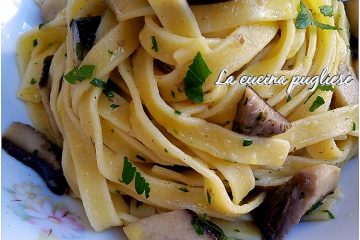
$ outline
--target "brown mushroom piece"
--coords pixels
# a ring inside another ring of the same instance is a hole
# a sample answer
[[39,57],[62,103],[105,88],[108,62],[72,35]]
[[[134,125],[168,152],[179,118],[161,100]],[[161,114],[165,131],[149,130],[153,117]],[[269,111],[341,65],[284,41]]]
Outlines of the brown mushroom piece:
[[101,21],[101,16],[93,16],[89,17],[85,17],[73,19],[70,23],[71,34],[72,38],[73,51],[74,63],[78,66],[93,46],[96,38],[96,33]]
[[344,79],[348,76],[351,76],[353,80],[349,83],[351,84],[336,85],[334,90],[334,94],[332,104],[333,107],[336,108],[345,106],[350,105],[358,104],[359,100],[359,93],[358,91],[359,87],[359,83],[351,66],[346,64],[341,63],[338,68],[338,74],[342,76]]
[[187,210],[174,210],[174,211],[165,213],[157,214],[147,218],[142,219],[134,223],[132,223],[123,228],[124,231],[129,240],[201,240],[222,240],[226,238],[221,228],[203,217],[197,215],[191,211]]
[[259,136],[268,137],[279,134],[283,133],[289,129],[291,125],[284,116],[275,110],[262,99],[251,87],[247,87],[242,98],[238,104],[237,109],[236,115],[233,124],[233,131],[244,134],[249,135],[255,135]]
[[52,129],[54,134],[55,134],[57,140],[56,144],[61,144],[62,142],[62,136],[58,128],[53,114],[51,110],[50,104],[50,100],[51,84],[49,78],[49,72],[52,60],[54,56],[52,55],[51,55],[44,58],[42,71],[39,84],[39,92],[41,99],[43,105],[46,112]]
[[312,206],[334,191],[338,183],[340,176],[340,168],[330,165],[320,164],[315,166],[304,169],[296,174],[285,184],[268,192],[264,201],[259,207],[253,210],[252,214],[256,223],[263,235],[265,240],[283,240],[287,234],[294,225],[300,222],[301,219]]
[[61,163],[62,149],[58,146],[48,140],[45,135],[28,125],[17,122],[13,122],[2,138],[2,148],[10,155],[27,166],[31,167],[34,170],[41,176],[46,183],[49,189],[54,193],[60,195],[66,193],[68,189],[68,185],[64,176]]

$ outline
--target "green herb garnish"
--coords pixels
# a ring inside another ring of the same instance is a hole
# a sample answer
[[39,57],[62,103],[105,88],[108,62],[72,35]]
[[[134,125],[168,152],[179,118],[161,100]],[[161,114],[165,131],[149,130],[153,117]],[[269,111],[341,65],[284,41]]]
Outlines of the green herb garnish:
[[30,82],[32,86],[33,85],[36,84],[37,81],[33,78],[32,78]]
[[109,88],[104,81],[100,80],[101,79],[94,78],[94,79],[90,81],[90,85],[91,84],[103,90],[103,92],[106,96],[110,98],[114,97],[114,96],[112,92]]
[[207,191],[207,200],[210,205],[211,203],[211,195],[209,191]]
[[177,115],[181,115],[181,112],[177,110],[174,110],[174,113]]
[[323,5],[319,7],[321,14],[328,17],[332,17],[334,15],[333,12],[333,7],[329,5]]
[[309,209],[305,212],[304,216],[306,215],[310,215],[312,213],[322,205],[323,205],[324,201],[323,203],[323,200],[321,200],[317,202],[310,207],[310,209]]
[[309,110],[311,112],[313,112],[322,105],[326,103],[325,102],[324,100],[321,96],[317,96],[316,100],[313,103]]
[[304,4],[303,2],[300,2],[300,8],[295,24],[296,28],[301,29],[305,29],[309,26],[312,25],[316,26],[318,28],[325,30],[337,30],[337,28],[338,27],[327,24],[321,23],[314,19],[311,12],[310,11]]
[[95,70],[95,66],[93,65],[82,65],[84,66],[76,67],[65,75],[64,77],[69,83],[74,84],[81,81],[92,78]]
[[200,103],[204,101],[203,100],[204,95],[202,87],[207,77],[212,73],[208,66],[202,57],[200,52],[198,52],[194,59],[192,63],[189,67],[186,75],[184,79],[185,89],[185,93],[187,97],[191,100],[196,103]]
[[322,210],[321,212],[327,213],[330,219],[334,219],[335,217],[331,211],[327,210]]
[[107,50],[109,54],[113,55],[111,54],[115,53],[109,50]]
[[158,46],[157,41],[155,36],[151,36],[152,48],[150,49],[152,49],[156,52],[158,52]]
[[240,232],[240,230],[238,229],[234,229],[235,232]]
[[290,102],[292,99],[291,95],[288,95],[287,98],[287,102]]
[[76,53],[77,57],[79,60],[83,60],[84,58],[84,49],[81,43],[77,43],[76,46]]
[[243,142],[243,146],[249,146],[253,144],[253,140],[249,139],[245,139]]
[[179,187],[178,189],[184,192],[189,192],[189,190],[185,187]]
[[334,86],[332,85],[318,85],[317,89],[321,90],[322,91],[333,91],[334,90]]
[[352,125],[352,130],[355,131],[356,129],[356,123],[354,121]]
[[191,223],[193,227],[198,235],[204,235],[205,231],[209,233],[214,236],[215,239],[222,240],[228,240],[228,239],[223,230],[213,222],[209,221],[206,214],[203,216],[199,216],[195,214],[192,218],[192,219]]
[[124,157],[124,162],[122,174],[122,179],[120,180],[119,178],[119,181],[127,185],[129,185],[133,180],[135,176],[135,189],[138,194],[141,195],[145,192],[145,197],[148,198],[149,196],[150,190],[150,186],[148,182],[141,176],[141,173],[136,171],[136,167],[134,167],[127,157]]
[[121,105],[115,104],[111,104],[110,106],[113,110],[119,107]]

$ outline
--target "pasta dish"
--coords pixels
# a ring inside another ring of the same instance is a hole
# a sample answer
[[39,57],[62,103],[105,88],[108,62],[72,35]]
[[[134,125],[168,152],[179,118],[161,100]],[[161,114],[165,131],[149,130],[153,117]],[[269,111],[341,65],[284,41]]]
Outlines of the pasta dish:
[[[128,239],[280,239],[284,239],[292,226],[302,221],[327,220],[334,218],[332,209],[341,192],[337,188],[341,167],[357,153],[358,139],[358,82],[353,68],[355,61],[350,45],[351,39],[350,25],[344,3],[336,0],[269,0],[255,1],[241,0],[223,1],[169,0],[45,0],[39,2],[45,22],[20,36],[17,45],[17,58],[21,84],[17,97],[25,102],[34,127],[15,122],[3,137],[3,146],[9,153],[35,170],[42,176],[51,190],[57,194],[67,193],[81,200],[91,225],[97,232],[115,226],[123,226]],[[289,79],[293,76],[317,76],[327,67],[330,76],[341,75],[355,78],[349,85],[318,85],[314,92],[306,85],[295,85],[289,95],[286,85],[215,85],[220,73],[225,68],[224,76],[265,76],[269,74]]]

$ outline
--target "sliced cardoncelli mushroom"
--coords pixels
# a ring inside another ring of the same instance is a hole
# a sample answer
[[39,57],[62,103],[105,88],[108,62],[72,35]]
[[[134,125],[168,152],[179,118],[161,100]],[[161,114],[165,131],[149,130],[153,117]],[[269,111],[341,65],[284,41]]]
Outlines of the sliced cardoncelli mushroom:
[[252,213],[255,222],[261,231],[265,240],[283,240],[294,224],[300,223],[301,218],[317,203],[335,190],[340,177],[340,168],[330,165],[320,164],[315,166],[304,169],[296,174],[285,184],[268,192],[264,201],[258,208],[254,209]]
[[251,88],[247,87],[244,94],[242,98],[238,104],[237,111],[234,121],[233,126],[233,131],[240,133],[248,135],[255,135],[259,136],[268,137],[279,134],[283,133],[289,129],[291,125],[284,116],[279,113],[270,106]]
[[142,219],[134,223],[132,223],[123,228],[129,240],[159,240],[163,239],[172,240],[221,240],[227,239],[222,229],[204,217],[199,216],[188,210],[174,210],[174,211],[165,213],[157,214],[147,218]]
[[342,76],[344,79],[348,76],[350,76],[354,79],[347,86],[346,84],[340,85],[336,85],[334,90],[334,94],[332,104],[334,108],[342,107],[344,106],[358,104],[359,100],[359,83],[351,66],[342,63],[341,65],[340,63],[338,70],[338,74]]
[[51,127],[55,136],[58,141],[56,143],[59,145],[63,144],[62,143],[62,136],[58,128],[54,117],[50,107],[50,100],[51,84],[49,78],[49,72],[52,60],[54,56],[52,55],[51,55],[44,58],[42,71],[39,84],[39,91],[43,105],[47,114]]
[[68,189],[68,185],[64,176],[63,173],[61,162],[62,149],[58,146],[48,140],[45,135],[28,125],[17,122],[13,122],[2,138],[2,148],[9,154],[19,161],[35,170],[43,179],[46,183],[49,189],[54,193],[60,195],[66,193]]
[[70,26],[72,35],[73,53],[74,59],[74,63],[78,66],[85,57],[88,52],[93,47],[96,37],[96,33],[101,21],[101,16],[93,16],[91,17],[86,17],[74,19],[70,22]]
[[39,2],[41,9],[41,13],[44,20],[48,22],[49,21],[53,20],[57,16],[60,11],[66,7],[67,1],[68,0],[46,0],[42,1],[39,1]]

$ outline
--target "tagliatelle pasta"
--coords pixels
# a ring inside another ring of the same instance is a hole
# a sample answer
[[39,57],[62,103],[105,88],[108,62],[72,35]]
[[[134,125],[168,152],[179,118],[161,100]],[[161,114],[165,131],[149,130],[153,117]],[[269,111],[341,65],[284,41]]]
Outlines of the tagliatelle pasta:
[[[355,154],[357,146],[358,124],[358,105],[333,106],[340,92],[318,89],[312,94],[306,86],[296,86],[289,97],[286,85],[253,86],[254,90],[273,108],[286,117],[293,125],[285,132],[271,137],[246,135],[232,131],[238,104],[245,91],[244,85],[215,86],[218,75],[224,67],[228,70],[225,76],[258,75],[271,74],[289,79],[294,75],[317,75],[326,67],[332,75],[338,74],[339,64],[349,65],[351,61],[347,20],[342,1],[304,0],[304,4],[313,12],[316,21],[336,27],[336,29],[322,29],[313,24],[300,30],[295,22],[299,12],[300,0],[255,1],[237,0],[213,4],[190,5],[184,0],[69,0],[64,10],[53,20],[22,35],[18,42],[17,57],[22,84],[17,95],[26,102],[34,126],[63,148],[62,163],[65,177],[74,195],[81,199],[92,227],[98,232],[113,226],[122,226],[156,213],[178,209],[190,209],[197,213],[233,222],[240,221],[263,202],[266,194],[263,187],[281,185],[303,168],[319,164],[342,165]],[[184,80],[194,59],[199,54],[211,72],[201,86],[203,101],[193,101],[189,97]],[[101,16],[91,48],[83,50],[76,42],[75,19]],[[49,72],[51,119],[41,99],[39,83],[41,77],[44,58],[54,55]],[[93,69],[90,75],[72,82],[66,79],[86,68]],[[334,11],[331,17],[322,16],[318,7],[323,5],[331,5]],[[136,208],[137,201],[144,204],[142,208]],[[319,97],[324,102],[316,107]]]

